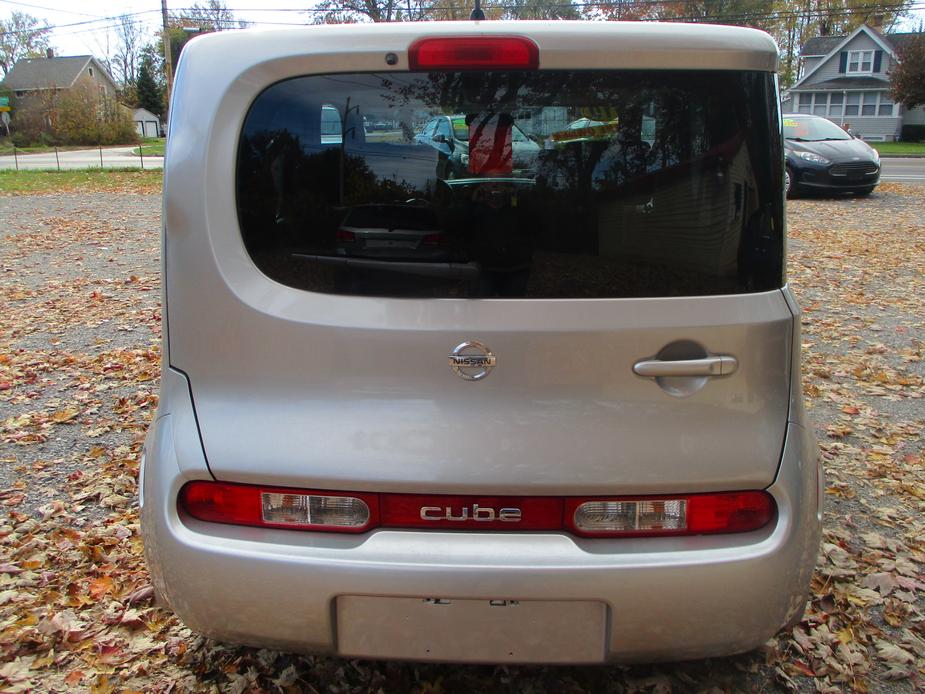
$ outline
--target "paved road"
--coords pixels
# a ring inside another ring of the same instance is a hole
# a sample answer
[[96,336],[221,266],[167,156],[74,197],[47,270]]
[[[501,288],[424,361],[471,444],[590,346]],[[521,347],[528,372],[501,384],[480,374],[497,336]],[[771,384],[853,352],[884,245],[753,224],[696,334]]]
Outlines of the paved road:
[[925,185],[925,158],[883,158],[881,161],[881,181],[899,182],[922,185]]
[[[15,169],[18,162],[19,169],[54,169],[58,168],[69,169],[99,168],[101,164],[101,154],[98,148],[84,150],[60,151],[56,157],[55,152],[38,154],[18,155],[16,159],[11,155],[0,155],[0,169]],[[131,167],[142,166],[139,158],[131,153],[133,147],[111,147],[102,149],[102,166],[108,168]],[[145,157],[144,158],[144,168],[163,168],[163,157]]]
[[[57,162],[54,152],[41,154],[18,155],[18,164],[20,169],[57,169],[59,160],[61,169],[79,169],[100,167],[100,149],[95,149],[80,150],[59,152]],[[925,185],[925,157],[921,158],[883,158],[882,163],[882,174],[880,180]],[[117,167],[140,166],[139,158],[131,153],[132,147],[102,148],[102,166],[107,167]],[[160,157],[144,157],[144,168],[163,168],[163,158]],[[9,169],[17,167],[13,155],[0,155],[0,169]]]

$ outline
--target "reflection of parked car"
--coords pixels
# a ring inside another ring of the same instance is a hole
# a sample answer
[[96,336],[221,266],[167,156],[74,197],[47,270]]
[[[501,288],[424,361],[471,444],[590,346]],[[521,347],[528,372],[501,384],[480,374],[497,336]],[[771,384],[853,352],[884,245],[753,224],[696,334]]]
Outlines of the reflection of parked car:
[[350,210],[336,233],[335,252],[339,255],[369,258],[423,260],[440,260],[446,258],[449,252],[449,236],[441,230],[439,222],[432,209],[398,204],[370,204],[355,207]]
[[[433,117],[415,137],[415,141],[436,148],[440,153],[440,160],[438,164],[438,176],[444,179],[461,178],[469,175],[469,128],[464,115],[444,116]],[[526,135],[518,126],[514,125],[512,129],[512,165],[515,172],[533,169],[540,146]]]
[[617,121],[604,122],[582,117],[572,122],[563,130],[551,134],[552,141],[558,144],[562,144],[599,139],[608,139],[617,131],[618,125]]
[[343,137],[342,124],[339,112],[332,106],[328,105],[324,105],[321,110],[321,140],[322,144],[341,144]]
[[866,143],[853,137],[837,125],[823,117],[803,114],[783,115],[786,163],[785,183],[788,197],[793,197],[804,189],[851,192],[861,195],[870,194],[879,182],[880,168],[879,153]]

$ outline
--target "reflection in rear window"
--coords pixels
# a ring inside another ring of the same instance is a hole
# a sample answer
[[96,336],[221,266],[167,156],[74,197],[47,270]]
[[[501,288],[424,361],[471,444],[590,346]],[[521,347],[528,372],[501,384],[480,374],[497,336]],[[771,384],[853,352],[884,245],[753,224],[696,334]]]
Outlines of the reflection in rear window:
[[245,245],[260,270],[279,282],[308,291],[389,297],[550,298],[669,296],[755,292],[782,286],[782,167],[773,78],[765,73],[606,71],[501,72],[345,74],[299,77],[273,85],[258,96],[248,113],[237,156],[237,206]]

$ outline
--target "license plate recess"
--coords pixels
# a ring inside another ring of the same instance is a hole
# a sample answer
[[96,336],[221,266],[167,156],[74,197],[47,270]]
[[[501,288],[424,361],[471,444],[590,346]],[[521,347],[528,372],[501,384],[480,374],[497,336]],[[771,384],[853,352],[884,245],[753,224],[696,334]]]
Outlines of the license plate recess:
[[340,596],[336,602],[338,654],[351,657],[468,662],[556,663],[599,663],[605,659],[606,604],[594,601],[557,601],[349,596]]

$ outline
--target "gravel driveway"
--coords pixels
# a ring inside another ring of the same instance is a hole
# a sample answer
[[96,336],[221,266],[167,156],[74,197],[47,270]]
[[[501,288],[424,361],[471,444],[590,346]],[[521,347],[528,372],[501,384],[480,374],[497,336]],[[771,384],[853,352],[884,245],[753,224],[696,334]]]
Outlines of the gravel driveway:
[[0,691],[323,691],[517,692],[860,691],[913,692],[925,683],[925,528],[925,462],[922,439],[925,422],[925,273],[925,189],[886,184],[869,199],[801,200],[790,203],[790,279],[804,308],[804,379],[807,403],[818,430],[828,477],[825,540],[803,624],[755,652],[731,658],[661,666],[567,668],[467,667],[364,662],[302,656],[216,644],[195,635],[154,604],[142,560],[135,496],[137,461],[146,424],[156,408],[160,329],[158,241],[160,198],[155,195],[95,193],[0,197],[0,464],[0,664]]

